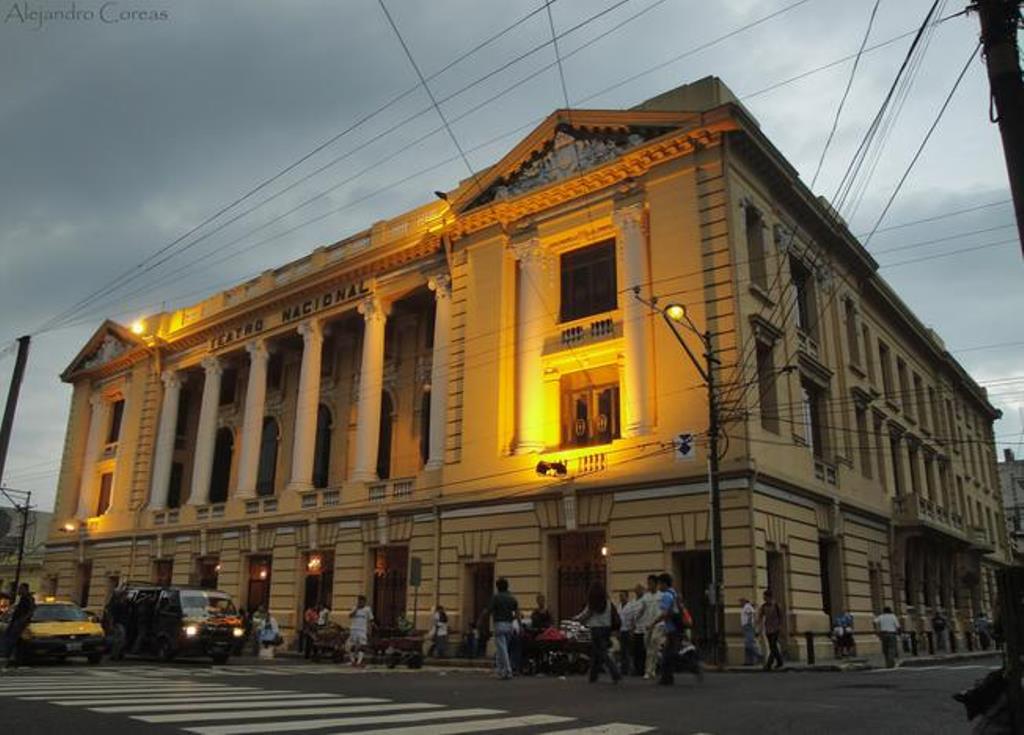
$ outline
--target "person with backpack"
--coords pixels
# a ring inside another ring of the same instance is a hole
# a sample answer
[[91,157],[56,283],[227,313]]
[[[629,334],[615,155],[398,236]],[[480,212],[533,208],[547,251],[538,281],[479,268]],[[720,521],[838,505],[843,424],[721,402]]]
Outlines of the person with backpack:
[[587,605],[574,619],[589,628],[591,637],[591,664],[589,676],[590,683],[596,682],[602,669],[606,667],[614,682],[618,684],[622,678],[619,670],[609,654],[612,633],[621,628],[621,619],[614,605],[609,600],[604,585],[595,580],[590,586]]
[[758,615],[759,624],[764,633],[768,643],[769,654],[764,665],[764,671],[770,671],[774,662],[776,668],[782,668],[784,664],[778,642],[783,623],[783,617],[781,608],[774,598],[771,590],[766,589],[763,594],[763,603],[759,610]]
[[664,641],[661,653],[659,685],[673,685],[676,659],[680,646],[684,625],[682,609],[679,603],[678,595],[672,586],[673,582],[671,575],[667,573],[661,573],[658,577],[658,604],[660,612],[659,622],[664,626]]

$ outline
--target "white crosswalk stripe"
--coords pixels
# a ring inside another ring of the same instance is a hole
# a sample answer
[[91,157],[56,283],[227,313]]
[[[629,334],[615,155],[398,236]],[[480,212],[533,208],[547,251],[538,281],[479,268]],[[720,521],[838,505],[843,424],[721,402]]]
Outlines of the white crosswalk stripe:
[[196,735],[270,735],[278,733],[302,733],[340,728],[344,735],[456,735],[516,729],[549,735],[637,735],[654,731],[650,726],[626,723],[583,725],[571,717],[549,714],[513,714],[500,709],[455,706],[429,702],[403,702],[377,697],[351,696],[337,692],[309,692],[200,681],[190,678],[141,679],[133,667],[95,677],[84,676],[73,679],[47,673],[34,675],[23,672],[0,680],[0,710],[5,699],[82,709],[101,715],[126,717],[138,723],[177,727]]

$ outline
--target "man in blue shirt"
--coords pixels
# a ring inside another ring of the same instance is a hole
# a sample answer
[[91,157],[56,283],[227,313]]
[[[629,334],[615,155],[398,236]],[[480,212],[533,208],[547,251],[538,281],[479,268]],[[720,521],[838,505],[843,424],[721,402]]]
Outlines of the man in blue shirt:
[[660,611],[659,624],[663,625],[665,635],[661,658],[659,685],[672,685],[674,681],[674,671],[677,654],[680,646],[682,630],[681,625],[681,613],[676,592],[672,587],[673,579],[668,573],[661,573],[658,578],[658,602]]

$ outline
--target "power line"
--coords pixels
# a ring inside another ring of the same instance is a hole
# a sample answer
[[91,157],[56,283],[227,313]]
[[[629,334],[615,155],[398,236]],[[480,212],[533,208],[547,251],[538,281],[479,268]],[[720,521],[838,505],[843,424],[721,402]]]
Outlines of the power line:
[[[1011,198],[998,201],[974,206],[937,215],[879,228],[874,230],[876,233],[909,227],[914,225],[936,221],[967,213],[1012,203]],[[862,237],[868,233],[863,233],[858,237]]]

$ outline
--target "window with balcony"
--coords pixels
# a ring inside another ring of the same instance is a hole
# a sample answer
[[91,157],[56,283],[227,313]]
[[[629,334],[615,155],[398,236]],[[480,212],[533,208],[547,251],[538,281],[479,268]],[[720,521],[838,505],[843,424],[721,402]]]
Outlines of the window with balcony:
[[95,516],[102,516],[110,509],[112,497],[113,474],[109,472],[102,474],[100,478],[100,489]]
[[756,365],[759,394],[759,407],[761,424],[763,428],[777,434],[781,431],[779,425],[777,375],[774,365],[774,351],[773,346],[758,341],[756,348]]
[[908,442],[908,449],[907,449],[910,479],[910,489],[911,493],[918,494],[921,490],[921,484],[919,460],[919,449],[915,444]]
[[810,337],[817,339],[817,322],[816,305],[813,274],[801,261],[791,257],[790,262],[791,278],[795,292],[796,306],[796,318],[798,328]]
[[928,399],[931,415],[932,430],[934,434],[941,436],[945,431],[943,423],[943,417],[939,408],[939,404],[936,391],[932,385],[927,388]]
[[124,409],[124,400],[120,399],[113,402],[111,406],[110,422],[108,431],[107,444],[114,444],[118,442],[120,435]]
[[617,301],[615,240],[607,241],[565,253],[560,258],[561,290],[560,307],[560,321],[565,322],[616,309]]
[[564,375],[561,380],[561,438],[563,447],[584,446],[606,444],[620,437],[620,406],[617,370],[613,366]]
[[760,212],[754,206],[747,206],[745,216],[745,229],[748,252],[748,260],[751,282],[763,290],[767,290],[768,286],[766,252],[764,237],[764,221]]

